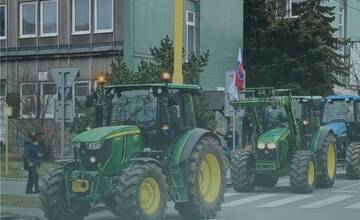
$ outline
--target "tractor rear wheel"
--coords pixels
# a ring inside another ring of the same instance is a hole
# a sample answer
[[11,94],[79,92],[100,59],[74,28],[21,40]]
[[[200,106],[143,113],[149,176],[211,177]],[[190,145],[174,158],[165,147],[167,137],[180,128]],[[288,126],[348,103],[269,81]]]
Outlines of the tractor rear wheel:
[[[113,192],[113,200],[116,205],[108,203],[108,208],[122,220],[155,220],[162,219],[165,210],[167,206],[168,196],[168,186],[166,182],[166,178],[161,168],[154,163],[133,163],[123,171],[122,175],[114,178],[111,191]],[[109,202],[112,200],[107,198]]]
[[190,201],[183,203],[176,203],[175,207],[185,219],[203,219],[214,218],[219,210],[220,210],[224,195],[224,191],[226,186],[225,177],[226,176],[222,149],[218,141],[214,137],[206,136],[200,139],[193,150],[188,161],[183,168],[183,175],[186,179],[185,183],[187,190],[188,200]]
[[310,151],[305,150],[301,150],[294,153],[291,163],[290,180],[291,186],[292,188],[295,193],[310,193],[313,191],[316,181],[316,165],[315,158],[314,154]]
[[270,188],[274,187],[277,183],[279,178],[276,176],[269,175],[263,174],[258,174],[255,176],[255,180],[256,186],[268,188]]
[[64,173],[62,168],[57,168],[51,172],[43,179],[43,183],[40,187],[40,199],[43,211],[46,218],[50,220],[64,220],[75,219],[82,220],[86,216],[87,216],[90,209],[90,205],[85,202],[79,201],[75,199],[70,200],[70,205],[67,201],[66,194]]
[[317,163],[320,174],[317,176],[316,187],[323,188],[329,188],[333,186],[335,182],[336,176],[337,159],[335,138],[330,132],[325,139],[321,147],[316,153]]
[[346,176],[350,179],[360,179],[360,143],[358,142],[356,143],[351,143],[348,148],[347,150],[346,161]]
[[232,185],[235,191],[240,192],[253,192],[255,189],[256,184],[255,179],[255,160],[253,155],[251,151],[247,150],[236,150],[233,154],[231,162],[231,179]]

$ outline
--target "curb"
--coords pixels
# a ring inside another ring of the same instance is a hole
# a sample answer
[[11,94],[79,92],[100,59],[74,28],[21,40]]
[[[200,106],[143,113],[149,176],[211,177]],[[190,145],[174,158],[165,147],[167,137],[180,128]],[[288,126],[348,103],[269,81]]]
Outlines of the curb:
[[27,179],[23,178],[8,178],[4,177],[6,178],[0,178],[0,181],[27,181]]

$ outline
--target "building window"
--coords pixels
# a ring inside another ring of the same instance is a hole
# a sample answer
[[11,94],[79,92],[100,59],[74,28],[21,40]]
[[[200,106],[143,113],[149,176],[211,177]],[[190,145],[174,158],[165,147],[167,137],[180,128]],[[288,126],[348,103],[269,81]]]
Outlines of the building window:
[[41,32],[41,36],[57,36],[58,28],[58,5],[57,0],[50,0],[46,1],[42,1],[41,3],[40,18],[41,25],[40,26]]
[[344,29],[343,20],[344,22],[344,9],[345,8],[341,7],[339,9],[339,37],[342,38],[344,37],[343,31]]
[[185,55],[186,61],[187,63],[191,54],[191,53],[195,53],[196,48],[195,41],[196,43],[195,32],[195,12],[186,10],[186,42]]
[[113,0],[95,0],[95,33],[101,33],[112,32],[113,30]]
[[37,33],[37,3],[35,2],[25,2],[20,4],[20,36],[21,38],[32,37],[36,37]]
[[72,3],[72,33],[75,34],[88,34],[90,33],[91,19],[91,2],[88,0],[73,0]]
[[57,98],[56,84],[54,83],[45,82],[41,83],[41,117],[48,118],[54,118],[55,108],[55,106]]
[[6,19],[7,19],[6,14],[6,5],[0,5],[0,40],[3,39],[7,38],[6,37],[7,28],[7,24]]
[[0,100],[2,100],[2,98],[6,96],[6,81],[5,79],[1,79],[0,82]]
[[73,95],[75,106],[74,112],[75,110],[75,115],[78,115],[84,113],[82,112],[83,108],[82,107],[86,101],[87,96],[90,94],[91,86],[91,85],[90,81],[77,81],[76,83],[75,81],[73,88],[75,88],[71,91],[73,91]]
[[295,18],[299,16],[300,15],[301,3],[304,0],[276,0],[276,16],[279,18]]
[[36,83],[21,83],[20,86],[20,95],[21,99],[20,104],[20,109],[21,117],[24,118],[35,118],[36,114],[37,106],[37,87]]

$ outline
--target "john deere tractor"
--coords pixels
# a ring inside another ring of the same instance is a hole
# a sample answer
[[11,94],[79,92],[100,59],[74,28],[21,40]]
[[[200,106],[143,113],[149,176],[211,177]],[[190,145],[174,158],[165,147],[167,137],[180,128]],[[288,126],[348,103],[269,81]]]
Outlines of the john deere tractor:
[[329,96],[324,98],[325,103],[322,124],[327,128],[333,132],[336,138],[336,142],[338,158],[338,163],[346,168],[346,176],[350,179],[360,179],[360,96],[342,95],[344,96]]
[[[231,164],[231,178],[233,186],[236,191],[247,192],[254,191],[256,186],[265,187],[274,187],[280,176],[289,175],[291,186],[294,192],[299,193],[308,193],[312,192],[315,186],[330,187],[334,184],[336,173],[336,152],[332,133],[328,130],[319,126],[320,122],[320,118],[317,112],[306,111],[301,110],[301,115],[297,118],[293,109],[293,102],[290,90],[282,90],[270,88],[245,89],[245,98],[231,104],[237,109],[241,108],[245,109],[250,118],[253,130],[250,137],[247,141],[243,141],[243,145],[251,144],[251,148],[237,150],[233,154]],[[305,99],[299,99],[300,108],[304,107]]]
[[94,205],[103,202],[111,212],[125,220],[157,220],[162,219],[168,200],[174,201],[176,210],[187,219],[201,219],[214,218],[219,210],[223,199],[225,184],[225,172],[222,152],[219,139],[215,134],[207,130],[196,128],[192,96],[200,91],[200,87],[195,85],[171,84],[121,85],[109,86],[105,88],[107,103],[104,114],[107,115],[106,126],[86,131],[76,136],[73,141],[74,160],[64,161],[62,166],[49,173],[41,187],[40,197],[45,216],[51,220],[58,220],[83,219]]

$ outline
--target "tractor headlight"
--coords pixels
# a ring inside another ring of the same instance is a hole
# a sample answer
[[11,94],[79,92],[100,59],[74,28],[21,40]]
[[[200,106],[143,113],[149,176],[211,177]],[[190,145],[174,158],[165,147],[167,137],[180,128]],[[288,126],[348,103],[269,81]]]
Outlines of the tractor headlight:
[[102,142],[89,142],[91,143],[86,143],[86,149],[89,150],[97,150],[101,149],[102,145]]
[[260,149],[264,149],[265,147],[265,143],[259,142],[257,146],[259,150]]
[[95,163],[97,161],[95,156],[91,156],[90,158],[90,162],[93,163]]
[[268,143],[267,146],[268,149],[276,149],[276,147],[277,147],[275,143]]

